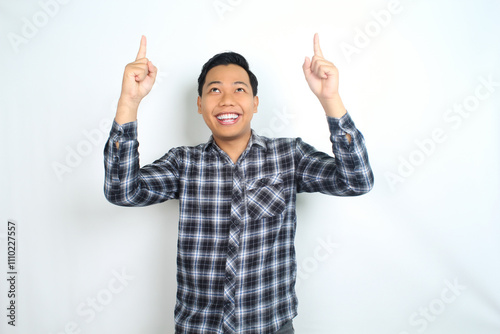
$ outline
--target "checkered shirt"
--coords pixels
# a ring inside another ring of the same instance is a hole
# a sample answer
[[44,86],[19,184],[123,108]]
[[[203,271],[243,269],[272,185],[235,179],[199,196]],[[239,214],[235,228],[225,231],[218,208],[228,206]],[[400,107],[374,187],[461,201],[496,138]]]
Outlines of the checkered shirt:
[[[334,157],[318,151],[298,138],[284,138],[272,139],[252,133],[248,146],[235,164],[215,143],[211,137],[208,142],[197,146],[174,148],[157,161],[140,168],[137,135],[137,122],[120,125],[114,123],[104,152],[105,174],[105,195],[110,202],[123,206],[145,206],[173,199],[179,199],[179,214],[177,258],[177,296],[175,310],[175,333],[197,334],[226,333],[274,333],[286,322],[297,315],[297,302],[295,286],[297,268],[294,244],[296,225],[296,193],[301,192],[317,192],[340,196],[354,196],[364,194],[372,188],[373,178],[362,134],[358,131],[347,113],[340,119],[327,117]],[[345,133],[351,134],[352,142],[347,141]]]

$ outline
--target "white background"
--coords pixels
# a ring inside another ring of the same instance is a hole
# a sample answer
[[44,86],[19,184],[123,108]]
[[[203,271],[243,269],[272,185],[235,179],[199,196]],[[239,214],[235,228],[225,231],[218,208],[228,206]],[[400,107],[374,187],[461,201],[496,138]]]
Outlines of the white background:
[[[243,53],[259,80],[260,107],[252,125],[258,133],[275,136],[299,136],[321,150],[330,151],[327,127],[320,105],[307,87],[301,68],[305,56],[312,56],[312,36],[318,32],[325,57],[338,65],[342,98],[355,122],[364,135],[375,175],[375,187],[370,194],[355,198],[339,198],[316,194],[299,194],[297,244],[299,272],[299,315],[294,322],[297,333],[407,334],[422,333],[500,333],[499,190],[500,30],[498,1],[405,0],[397,1],[270,1],[260,0],[118,1],[36,0],[0,2],[0,105],[1,119],[0,278],[0,333],[173,333],[177,220],[177,201],[144,208],[121,208],[108,203],[103,196],[103,148],[115,110],[125,65],[135,59],[142,33],[148,37],[148,56],[160,69],[156,86],[140,107],[139,130],[141,161],[144,165],[158,158],[174,146],[204,143],[211,134],[196,111],[196,80],[203,63],[216,53],[227,50]],[[18,229],[17,327],[7,326],[7,219],[16,220]]]

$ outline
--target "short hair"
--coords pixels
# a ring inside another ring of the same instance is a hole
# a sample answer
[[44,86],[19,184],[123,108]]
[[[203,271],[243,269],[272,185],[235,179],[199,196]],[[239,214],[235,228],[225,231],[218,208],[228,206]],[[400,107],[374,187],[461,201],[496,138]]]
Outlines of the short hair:
[[243,56],[237,53],[233,52],[226,52],[217,54],[207,61],[203,66],[200,74],[198,80],[198,94],[201,98],[202,94],[203,85],[205,84],[206,77],[209,70],[216,66],[233,64],[242,67],[247,73],[249,77],[253,93],[253,97],[257,95],[257,91],[258,81],[255,75],[250,71],[248,62]]

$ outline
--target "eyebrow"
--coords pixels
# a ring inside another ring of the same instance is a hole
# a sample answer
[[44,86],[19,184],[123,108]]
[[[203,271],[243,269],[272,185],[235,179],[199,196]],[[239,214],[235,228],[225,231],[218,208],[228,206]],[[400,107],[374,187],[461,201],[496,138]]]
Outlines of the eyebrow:
[[[235,85],[242,84],[246,86],[246,87],[250,87],[245,82],[241,81],[236,81],[231,85]],[[207,87],[209,87],[210,85],[217,84],[222,84],[222,82],[220,81],[213,81],[209,83],[208,82]]]

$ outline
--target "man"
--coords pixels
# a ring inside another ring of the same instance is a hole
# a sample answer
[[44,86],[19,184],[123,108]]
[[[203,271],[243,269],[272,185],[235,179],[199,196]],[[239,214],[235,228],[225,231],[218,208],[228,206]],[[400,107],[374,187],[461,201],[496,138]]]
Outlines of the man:
[[341,196],[354,196],[364,194],[372,188],[373,178],[362,136],[347,113],[338,92],[338,70],[332,63],[324,59],[317,34],[314,38],[314,57],[304,59],[303,70],[308,84],[323,106],[331,133],[334,157],[318,151],[298,138],[271,139],[259,136],[251,130],[251,120],[258,107],[257,80],[243,57],[235,53],[217,54],[204,65],[198,81],[198,110],[213,134],[208,142],[194,147],[175,147],[154,163],[140,168],[139,164],[136,120],[139,103],[154,85],[157,69],[146,57],[146,40],[143,36],[136,61],[126,66],[116,117],[105,150],[105,195],[111,203],[126,206],[140,206],[163,202],[169,199],[180,199],[177,265],[177,299],[175,309],[175,333],[293,333],[292,319],[297,315],[297,301],[295,292],[296,268],[294,241],[296,226],[295,202],[297,192],[318,192]]

